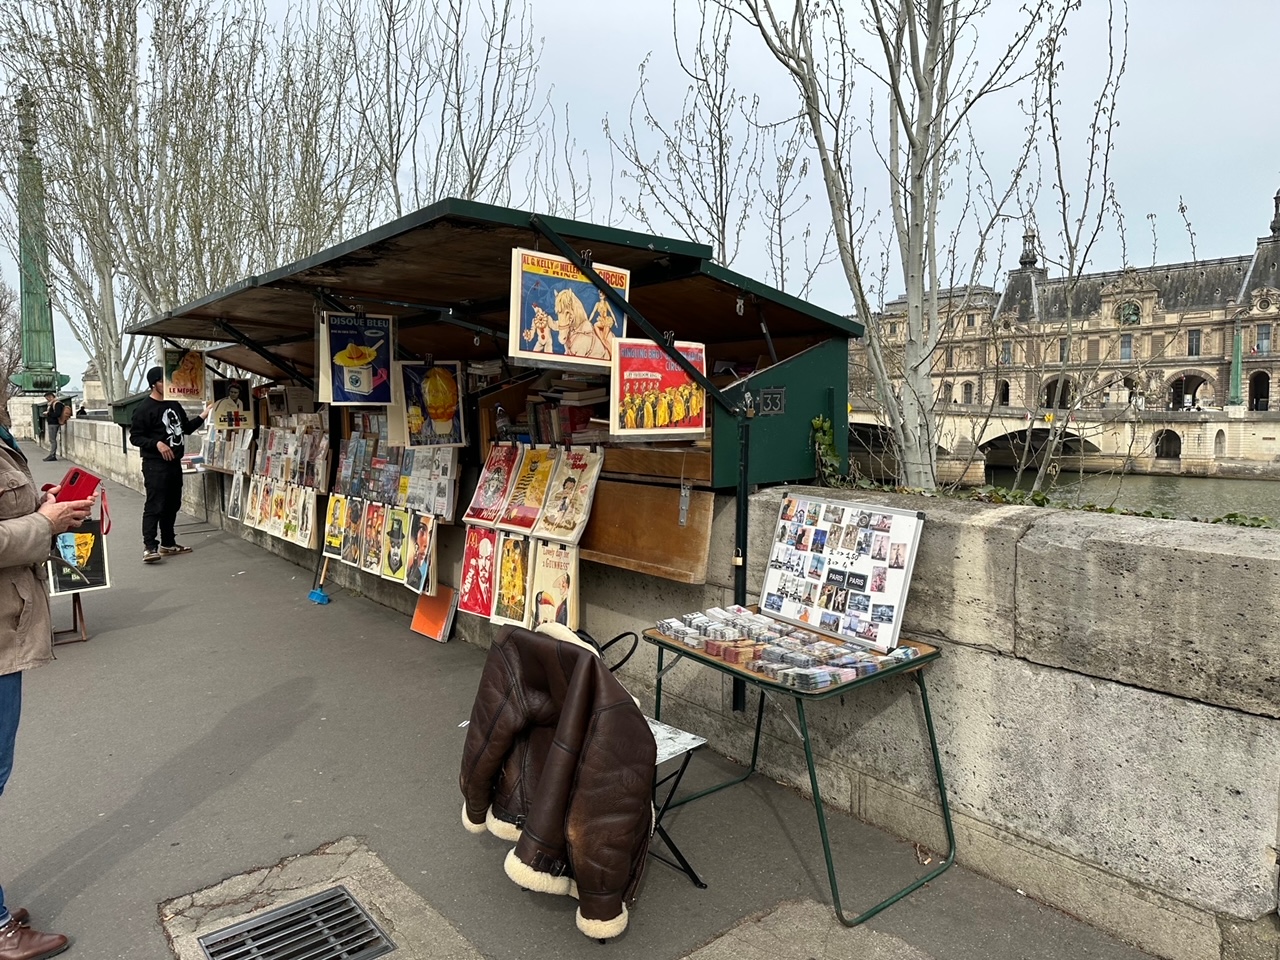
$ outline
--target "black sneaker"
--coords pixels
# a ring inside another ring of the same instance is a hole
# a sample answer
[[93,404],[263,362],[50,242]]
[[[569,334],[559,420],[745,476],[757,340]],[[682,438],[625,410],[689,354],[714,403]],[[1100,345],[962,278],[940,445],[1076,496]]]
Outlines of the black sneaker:
[[170,556],[188,553],[192,552],[192,548],[175,544],[170,546],[161,545],[159,548],[159,554],[162,556]]
[[42,459],[46,462],[52,461],[56,462],[58,457],[50,455]]
[[154,548],[144,548],[143,561],[145,563],[154,563],[162,560],[162,556],[159,550]]

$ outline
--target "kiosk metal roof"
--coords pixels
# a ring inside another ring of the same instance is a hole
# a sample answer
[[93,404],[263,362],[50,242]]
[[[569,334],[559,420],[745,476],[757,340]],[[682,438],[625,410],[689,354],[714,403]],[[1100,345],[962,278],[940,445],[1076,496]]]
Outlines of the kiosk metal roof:
[[[527,212],[457,199],[446,199],[302,260],[238,282],[130,329],[128,333],[235,343],[214,355],[275,380],[288,372],[262,355],[281,357],[307,373],[312,366],[317,307],[397,316],[398,342],[406,351],[475,359],[506,352],[513,247],[553,251]],[[539,218],[595,262],[632,270],[631,304],[658,329],[674,331],[677,338],[764,352],[763,321],[775,342],[862,336],[863,325],[719,266],[706,245],[553,217]]]

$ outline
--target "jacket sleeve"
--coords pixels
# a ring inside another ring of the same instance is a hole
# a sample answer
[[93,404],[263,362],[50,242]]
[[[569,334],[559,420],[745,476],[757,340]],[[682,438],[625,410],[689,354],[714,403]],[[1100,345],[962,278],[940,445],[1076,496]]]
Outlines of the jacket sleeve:
[[0,521],[0,567],[16,567],[43,562],[50,554],[53,529],[51,522],[42,514],[33,513],[26,516]]
[[526,711],[515,677],[505,656],[506,646],[501,635],[491,646],[476,695],[467,731],[460,775],[460,786],[464,799],[463,820],[468,829],[483,828],[494,793],[494,784],[507,754],[525,722]]
[[204,417],[199,416],[192,418],[188,418],[185,412],[179,408],[184,435],[189,435],[199,429],[204,425],[205,421]]
[[144,452],[156,453],[156,438],[151,435],[151,430],[146,411],[140,406],[134,413],[131,421],[130,432],[130,442]]

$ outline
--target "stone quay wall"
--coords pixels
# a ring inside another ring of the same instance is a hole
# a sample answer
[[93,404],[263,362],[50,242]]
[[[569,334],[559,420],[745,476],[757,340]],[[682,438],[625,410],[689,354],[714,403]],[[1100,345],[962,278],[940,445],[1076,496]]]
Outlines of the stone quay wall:
[[[1277,901],[1280,787],[1280,532],[853,491],[812,490],[820,496],[922,510],[926,516],[905,614],[904,634],[942,646],[943,656],[926,675],[957,834],[959,863],[1171,960],[1275,960],[1280,953]],[[825,802],[934,851],[946,848],[918,692],[910,678],[891,678],[854,695],[809,706],[808,715]],[[717,497],[708,582],[694,587],[585,562],[581,570],[583,627],[600,640],[652,625],[658,618],[732,602],[733,497]],[[742,714],[731,710],[731,681],[718,673],[685,662],[664,677],[664,718],[707,736],[718,753],[744,761],[750,757],[755,699]],[[136,450],[123,453],[118,426],[75,419],[64,432],[65,455],[123,484],[141,486]],[[807,795],[810,789],[801,746],[787,720],[791,704],[780,700],[767,709],[759,769]],[[187,478],[186,503],[195,514],[307,567],[316,556],[222,516],[229,478],[205,474]],[[757,592],[783,491],[777,487],[751,496],[750,591]],[[408,613],[413,597],[404,589],[333,564],[329,581]],[[647,709],[652,709],[656,652],[644,643],[622,674]],[[462,541],[460,528],[443,528],[441,580],[455,583]],[[460,614],[455,636],[486,647],[496,628]]]

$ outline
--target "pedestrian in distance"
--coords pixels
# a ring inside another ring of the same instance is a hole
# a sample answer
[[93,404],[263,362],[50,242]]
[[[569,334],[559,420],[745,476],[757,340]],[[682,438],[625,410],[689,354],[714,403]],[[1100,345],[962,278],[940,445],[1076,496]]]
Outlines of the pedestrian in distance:
[[157,365],[147,372],[147,382],[151,391],[134,412],[130,432],[130,442],[140,448],[145,494],[142,528],[145,563],[155,563],[164,557],[191,552],[191,548],[177,544],[174,529],[175,519],[180,508],[183,483],[181,463],[185,447],[184,438],[200,428],[209,414],[212,405],[206,404],[200,416],[190,419],[177,401],[163,399],[163,369]]
[[[53,660],[51,619],[44,563],[51,553],[53,536],[78,528],[90,513],[94,499],[56,502],[57,486],[42,494],[36,487],[26,459],[7,430],[0,425],[0,527],[0,794],[4,789],[13,767],[16,739],[21,710],[23,673]],[[32,929],[26,908],[10,911],[0,889],[0,960],[43,960],[65,951],[69,938]]]
[[46,431],[50,444],[50,452],[45,461],[57,461],[59,433],[65,419],[64,414],[67,409],[65,404],[57,400],[56,394],[52,392],[45,393],[46,407],[41,415],[46,424]]

